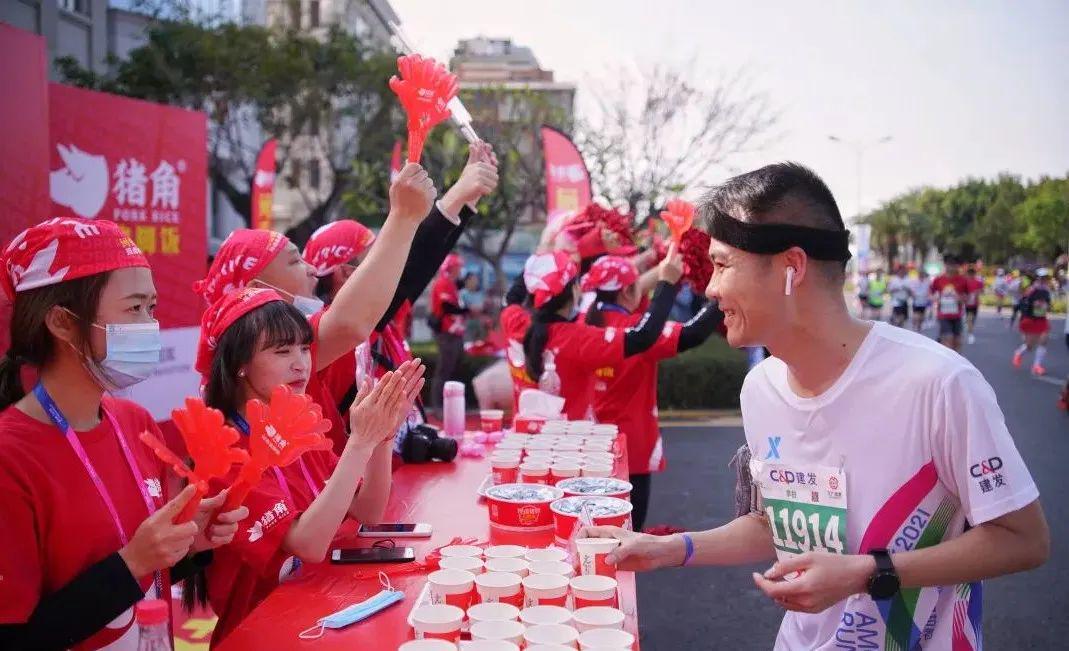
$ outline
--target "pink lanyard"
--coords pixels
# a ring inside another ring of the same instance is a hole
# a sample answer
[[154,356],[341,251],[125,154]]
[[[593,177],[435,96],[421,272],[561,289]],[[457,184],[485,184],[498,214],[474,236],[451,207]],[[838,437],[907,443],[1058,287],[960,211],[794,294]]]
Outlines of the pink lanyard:
[[[114,502],[102,479],[90,460],[77,435],[67,421],[41,383],[34,387],[35,396],[57,428],[63,431],[66,439],[86,471],[113,520],[113,524],[123,546],[127,545],[129,541]],[[118,422],[109,411],[101,406],[101,410],[111,425],[124,457],[145,504],[149,517],[156,512],[156,505],[148,492],[143,475],[126,440],[124,433]],[[164,598],[160,571],[155,571],[153,580],[160,598]]]
[[[318,497],[320,492],[316,486],[306,465],[302,456],[298,458],[297,462],[300,468],[305,481],[308,487],[313,494],[313,498]],[[293,495],[282,472],[277,466],[273,466],[272,469],[275,475],[277,482],[291,504],[296,505]],[[237,427],[239,431],[247,437],[250,435],[251,429],[246,419],[240,414],[233,412],[230,419]]]

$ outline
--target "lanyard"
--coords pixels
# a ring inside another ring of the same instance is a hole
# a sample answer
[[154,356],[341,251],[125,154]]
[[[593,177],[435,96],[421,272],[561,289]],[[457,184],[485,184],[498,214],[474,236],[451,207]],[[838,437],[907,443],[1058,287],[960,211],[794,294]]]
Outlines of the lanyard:
[[[57,428],[61,431],[86,471],[113,520],[114,525],[122,545],[128,545],[128,537],[123,526],[116,507],[102,479],[91,462],[78,437],[40,380],[33,388],[34,395]],[[149,515],[155,514],[156,506],[148,492],[143,475],[126,440],[124,433],[119,424],[110,412],[102,407],[103,412],[113,430],[128,466],[142,497]],[[159,598],[164,598],[161,574],[156,570],[153,579]]]
[[[319,496],[320,491],[316,486],[306,465],[302,455],[297,461],[305,481],[313,495],[313,499]],[[292,505],[296,506],[296,502],[285,478],[282,472],[277,466],[273,466],[272,469],[279,485],[286,495]],[[231,414],[231,419],[244,436],[249,436],[251,430],[247,420],[239,414],[235,412]]]
[[611,303],[607,302],[601,302],[597,304],[598,309],[615,312],[628,315],[632,312],[626,309],[621,306]]

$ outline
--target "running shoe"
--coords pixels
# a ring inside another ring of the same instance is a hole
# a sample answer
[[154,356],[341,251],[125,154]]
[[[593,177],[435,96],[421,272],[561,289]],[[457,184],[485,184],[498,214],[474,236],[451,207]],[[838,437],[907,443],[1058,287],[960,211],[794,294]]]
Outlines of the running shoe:
[[1021,368],[1023,360],[1023,353],[1015,352],[1012,359],[1012,363],[1015,368]]
[[976,339],[974,335],[973,334],[969,334],[967,339],[967,343],[971,345],[971,344],[975,344]]
[[1046,374],[1046,369],[1040,365],[1036,364],[1032,366],[1031,371],[1032,375],[1038,376],[1042,376]]

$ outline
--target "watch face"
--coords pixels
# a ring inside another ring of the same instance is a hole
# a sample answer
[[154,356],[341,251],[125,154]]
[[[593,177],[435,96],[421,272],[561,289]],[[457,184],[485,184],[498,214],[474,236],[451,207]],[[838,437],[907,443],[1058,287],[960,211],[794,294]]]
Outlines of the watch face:
[[889,598],[898,592],[900,583],[898,577],[891,573],[880,573],[873,578],[870,590],[870,595],[875,599],[885,599]]

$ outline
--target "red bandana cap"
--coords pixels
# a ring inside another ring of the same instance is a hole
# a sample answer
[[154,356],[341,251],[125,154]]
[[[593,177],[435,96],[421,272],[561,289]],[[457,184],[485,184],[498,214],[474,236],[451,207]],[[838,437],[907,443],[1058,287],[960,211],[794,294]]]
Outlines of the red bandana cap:
[[458,255],[454,253],[449,253],[440,265],[439,273],[444,275],[456,269],[461,269],[464,265],[464,260]]
[[362,253],[371,245],[375,238],[374,233],[362,224],[350,219],[344,219],[326,224],[317,229],[309,238],[302,256],[305,262],[313,268],[317,277],[325,276]]
[[205,311],[202,316],[195,368],[206,380],[210,372],[213,358],[220,338],[231,325],[246,314],[268,303],[275,301],[284,301],[280,294],[273,290],[259,287],[246,287],[241,289],[227,293]]
[[555,251],[551,253],[533,255],[526,261],[524,269],[524,281],[528,291],[533,297],[534,307],[539,308],[561,292],[578,274],[578,267],[569,254],[563,251]]
[[69,217],[46,220],[19,233],[6,247],[0,256],[1,284],[8,299],[13,300],[16,293],[127,267],[151,267],[143,253],[115,223],[107,220],[93,220]]
[[285,246],[289,240],[281,234],[273,231],[261,229],[238,229],[231,233],[221,246],[205,278],[194,283],[193,290],[203,296],[208,305],[212,305],[224,295],[235,290],[241,289],[257,277]]
[[595,291],[618,291],[635,283],[638,277],[638,272],[636,267],[629,259],[617,256],[605,256],[596,260],[588,272],[583,278],[581,287],[584,292]]

